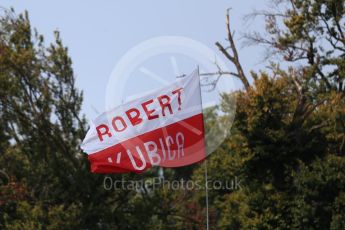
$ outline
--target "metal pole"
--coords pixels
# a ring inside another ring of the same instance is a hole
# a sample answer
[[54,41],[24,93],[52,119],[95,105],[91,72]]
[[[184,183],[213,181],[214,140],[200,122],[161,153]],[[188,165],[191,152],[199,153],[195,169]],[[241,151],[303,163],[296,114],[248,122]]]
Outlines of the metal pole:
[[[209,205],[208,188],[208,177],[207,162],[207,158],[205,158],[204,167],[205,165],[205,193],[206,209],[206,230],[209,230]],[[199,65],[197,68],[198,72],[198,76],[200,76],[200,74]],[[200,98],[201,96],[201,88],[199,84],[200,90]]]
[[[207,162],[207,158],[205,158],[204,167],[205,165],[205,185],[206,207],[206,230],[209,230],[209,205],[208,188],[208,179]],[[200,78],[200,73],[199,66],[197,66],[198,75]],[[200,99],[201,97],[201,87],[199,84],[200,90]],[[180,76],[177,77],[185,77],[186,75],[184,74]]]
[[209,230],[209,207],[208,190],[208,178],[207,163],[207,159],[205,159],[205,164],[204,162],[205,170],[205,181],[206,197],[206,229]]

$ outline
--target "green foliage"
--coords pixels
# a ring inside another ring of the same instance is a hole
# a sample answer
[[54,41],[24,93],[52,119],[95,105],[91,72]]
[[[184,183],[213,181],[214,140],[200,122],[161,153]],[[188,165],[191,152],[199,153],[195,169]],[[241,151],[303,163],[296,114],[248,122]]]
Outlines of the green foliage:
[[48,207],[41,204],[36,204],[33,206],[25,201],[16,203],[16,211],[15,216],[11,216],[5,213],[4,217],[4,221],[3,228],[12,230],[31,229],[48,229],[52,230],[63,229],[76,229],[80,224],[77,217],[81,215],[78,205],[72,204],[67,207],[62,206],[56,206]]
[[[344,1],[335,0],[275,1],[285,7],[282,12],[272,12],[266,17],[269,37],[263,40],[289,67],[284,70],[278,63],[272,62],[272,72],[253,73],[254,83],[245,91],[239,91],[229,95],[222,95],[222,104],[205,112],[205,124],[208,134],[207,148],[213,149],[217,139],[230,131],[230,121],[236,108],[236,116],[229,136],[208,159],[209,180],[225,183],[236,180],[240,186],[209,191],[211,229],[345,229],[345,223],[345,159],[345,107],[344,78],[345,74]],[[43,36],[31,28],[27,13],[17,16],[12,12],[8,12],[0,18],[0,145],[0,170],[9,176],[8,181],[0,184],[0,229],[205,229],[205,193],[204,189],[182,190],[173,190],[163,186],[155,189],[145,188],[134,190],[106,190],[103,186],[103,176],[91,174],[85,157],[78,147],[86,131],[85,118],[81,115],[82,93],[76,88],[71,59],[57,31],[53,43],[46,46]],[[191,179],[200,185],[205,184],[203,163],[179,169],[165,169],[163,177],[168,181],[174,179]],[[110,175],[112,180],[145,180],[151,183],[161,172],[155,168],[142,175]],[[238,101],[235,107],[234,98]]]
[[[68,55],[68,49],[63,46],[59,33],[55,31],[55,41],[46,47],[43,37],[31,28],[27,12],[16,17],[13,11],[9,11],[0,17],[0,122],[1,126],[0,143],[0,169],[8,175],[10,182],[0,187],[0,229],[70,229],[81,228],[98,229],[102,218],[109,218],[115,214],[113,210],[102,211],[110,201],[104,197],[110,193],[102,188],[102,177],[90,174],[88,163],[78,147],[85,134],[86,127],[85,119],[80,114],[82,99],[82,94],[75,86],[75,80],[72,68],[72,62]],[[116,199],[124,194],[114,194],[111,199]],[[107,223],[110,227],[117,219],[111,220]]]
[[[232,129],[232,135],[210,159],[212,165],[217,162],[227,161],[226,165],[218,164],[216,169],[210,169],[210,179],[218,178],[220,174],[236,176],[242,179],[243,189],[225,194],[218,194],[213,198],[218,214],[214,223],[217,229],[343,229],[345,216],[342,203],[345,189],[344,182],[345,127],[344,104],[345,100],[343,67],[344,63],[345,32],[344,1],[277,1],[277,6],[284,5],[283,11],[265,12],[270,38],[253,37],[255,41],[270,45],[270,49],[280,58],[284,58],[287,64],[295,64],[284,70],[278,63],[272,62],[272,75],[265,73],[255,74],[254,83],[249,90],[240,93],[237,99],[237,108],[235,122]],[[217,159],[216,155],[221,156],[221,160]]]
[[341,217],[344,218],[344,212],[337,207],[345,189],[345,185],[343,182],[345,178],[345,169],[344,171],[345,161],[344,157],[330,155],[322,159],[318,159],[309,165],[301,164],[299,173],[295,176],[296,192],[293,209],[292,208],[294,227],[299,229],[308,226],[316,225],[320,229],[329,229],[330,225],[341,224],[337,219]]

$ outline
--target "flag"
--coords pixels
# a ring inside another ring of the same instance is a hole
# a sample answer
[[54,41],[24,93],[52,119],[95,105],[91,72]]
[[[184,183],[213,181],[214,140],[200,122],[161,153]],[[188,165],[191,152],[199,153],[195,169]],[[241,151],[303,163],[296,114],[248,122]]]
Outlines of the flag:
[[185,166],[201,161],[206,157],[201,95],[200,90],[200,79],[197,70],[190,75],[180,79],[170,85],[145,95],[139,98],[126,103],[102,114],[93,121],[81,147],[88,155],[91,166],[92,173],[127,173],[131,172],[140,173],[154,166],[169,167],[169,168]]

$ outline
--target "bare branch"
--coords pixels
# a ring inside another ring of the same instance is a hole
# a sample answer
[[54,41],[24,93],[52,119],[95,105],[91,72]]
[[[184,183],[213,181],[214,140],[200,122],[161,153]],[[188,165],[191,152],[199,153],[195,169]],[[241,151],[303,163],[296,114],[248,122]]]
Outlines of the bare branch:
[[212,76],[221,75],[219,76],[226,75],[231,75],[236,77],[240,77],[239,76],[237,73],[226,71],[218,71],[216,72],[211,72],[205,73],[201,73],[200,76]]
[[[230,72],[227,74],[238,77],[242,82],[247,92],[249,90],[250,86],[248,79],[244,73],[242,66],[239,59],[237,48],[234,42],[233,37],[234,34],[231,32],[230,21],[229,13],[230,9],[227,9],[226,18],[227,39],[227,42],[228,40],[230,46],[225,48],[220,42],[218,42],[214,43],[227,59],[235,65],[237,72],[238,73],[232,73]],[[230,49],[232,53],[231,55],[228,51],[228,49]]]

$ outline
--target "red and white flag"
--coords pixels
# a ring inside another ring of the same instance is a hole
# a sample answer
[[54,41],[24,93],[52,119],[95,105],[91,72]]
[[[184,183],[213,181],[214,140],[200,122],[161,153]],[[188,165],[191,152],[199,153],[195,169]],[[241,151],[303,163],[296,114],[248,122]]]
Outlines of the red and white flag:
[[203,120],[200,87],[200,82],[198,71],[194,71],[190,76],[181,79],[170,85],[122,105],[104,113],[97,117],[93,122],[81,146],[84,151],[88,154],[88,158],[91,164],[91,171],[94,173],[122,173],[133,172],[140,173],[153,166],[170,167],[179,167],[189,165],[201,161],[206,157]]

